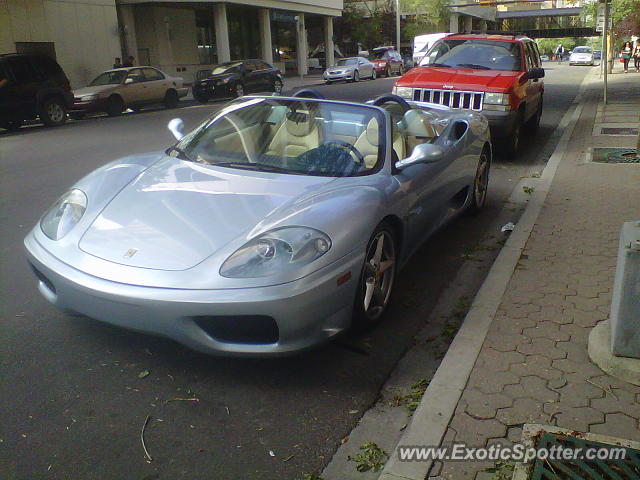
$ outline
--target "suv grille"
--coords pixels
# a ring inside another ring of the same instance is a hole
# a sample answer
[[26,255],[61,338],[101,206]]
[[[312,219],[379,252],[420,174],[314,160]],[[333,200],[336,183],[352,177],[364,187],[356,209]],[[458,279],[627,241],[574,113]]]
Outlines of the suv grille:
[[416,88],[413,93],[413,100],[437,104],[459,109],[462,108],[478,111],[482,111],[483,98],[484,94],[481,92],[474,92],[451,90],[421,89]]

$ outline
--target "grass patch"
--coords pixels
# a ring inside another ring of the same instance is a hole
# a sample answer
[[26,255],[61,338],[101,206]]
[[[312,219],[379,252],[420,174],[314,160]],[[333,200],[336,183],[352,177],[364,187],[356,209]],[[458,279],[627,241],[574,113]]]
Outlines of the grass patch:
[[390,406],[405,406],[411,415],[415,411],[419,404],[423,395],[427,388],[430,382],[429,380],[423,378],[412,384],[409,392],[403,395],[398,395],[390,402]]
[[493,466],[484,469],[484,471],[489,473],[493,473],[491,480],[509,480],[513,477],[514,465],[510,463],[500,462],[502,461],[496,461]]
[[525,194],[531,195],[535,190],[535,188],[533,187],[528,186],[524,186],[522,187]]

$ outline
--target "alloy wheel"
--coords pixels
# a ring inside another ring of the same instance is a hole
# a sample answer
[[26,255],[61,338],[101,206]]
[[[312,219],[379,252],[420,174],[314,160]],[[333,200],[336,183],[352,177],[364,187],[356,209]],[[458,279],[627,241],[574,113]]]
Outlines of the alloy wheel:
[[237,83],[235,87],[235,91],[236,97],[240,97],[244,96],[244,88],[242,84],[241,83]]
[[282,92],[283,86],[282,82],[280,80],[276,79],[274,82],[274,86],[273,89],[275,93],[279,94]]
[[362,278],[362,309],[368,320],[375,321],[382,315],[388,303],[393,285],[396,265],[395,244],[393,237],[387,230],[382,229],[375,234],[369,245],[365,260]]
[[50,102],[47,107],[47,114],[51,121],[55,123],[59,123],[63,121],[65,115],[65,111],[59,103],[55,102]]
[[489,160],[487,155],[484,151],[480,158],[476,174],[474,185],[474,196],[475,208],[479,209],[483,207],[486,201],[489,179]]

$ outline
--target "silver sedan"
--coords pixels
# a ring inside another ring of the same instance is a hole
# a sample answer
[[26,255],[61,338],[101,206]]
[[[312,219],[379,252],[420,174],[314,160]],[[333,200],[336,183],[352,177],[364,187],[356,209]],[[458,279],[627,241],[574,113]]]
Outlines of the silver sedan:
[[232,355],[277,355],[299,351],[329,340],[355,323],[370,326],[380,321],[390,301],[396,274],[421,244],[442,225],[464,211],[477,211],[485,204],[491,159],[491,147],[487,119],[475,112],[414,103],[386,94],[370,104],[330,101],[318,98],[263,96],[238,98],[184,137],[179,119],[169,123],[179,141],[163,152],[134,155],[108,163],[76,183],[53,204],[25,239],[26,250],[40,293],[56,307],[120,326],[166,337],[205,353]]
[[369,78],[373,80],[376,78],[376,70],[374,64],[365,58],[363,57],[350,57],[338,60],[334,65],[326,69],[323,75],[324,81],[328,84],[334,81],[338,81],[343,80],[352,82],[356,82],[363,78]]

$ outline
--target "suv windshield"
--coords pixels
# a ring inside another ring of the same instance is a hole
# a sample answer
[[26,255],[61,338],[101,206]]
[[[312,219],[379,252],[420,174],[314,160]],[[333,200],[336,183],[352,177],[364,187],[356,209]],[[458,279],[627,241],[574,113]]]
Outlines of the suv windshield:
[[522,67],[521,49],[519,42],[498,41],[475,39],[448,39],[436,42],[421,61],[420,65],[426,65],[457,68],[465,68],[485,70],[521,71]]
[[355,58],[348,58],[346,59],[342,59],[337,62],[336,65],[339,66],[356,65],[358,62],[359,61]]
[[591,53],[591,49],[588,47],[576,47],[573,51],[573,53]]
[[93,80],[90,84],[90,86],[95,86],[117,84],[121,84],[129,72],[126,70],[117,70],[115,71],[108,71],[101,74]]
[[343,104],[309,99],[296,100],[277,98],[243,98],[235,101],[186,136],[167,151],[169,155],[202,164],[240,169],[303,175],[336,177],[365,175],[372,172],[383,162],[385,149],[385,117],[379,110],[373,107]]

